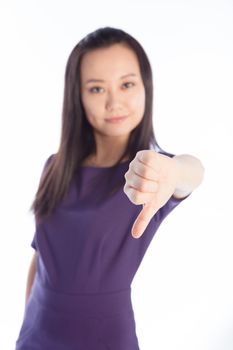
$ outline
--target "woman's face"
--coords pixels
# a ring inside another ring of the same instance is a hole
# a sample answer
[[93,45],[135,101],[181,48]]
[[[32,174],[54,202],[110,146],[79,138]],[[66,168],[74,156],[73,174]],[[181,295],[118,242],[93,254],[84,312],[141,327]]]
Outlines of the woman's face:
[[[112,47],[96,49],[85,54],[81,62],[80,72],[81,82],[81,98],[87,119],[97,133],[106,136],[117,136],[128,137],[131,131],[139,124],[143,117],[145,108],[145,90],[141,75],[137,57],[133,50],[121,44],[113,44]],[[124,116],[124,119],[113,122],[106,120],[114,117],[121,117]]]

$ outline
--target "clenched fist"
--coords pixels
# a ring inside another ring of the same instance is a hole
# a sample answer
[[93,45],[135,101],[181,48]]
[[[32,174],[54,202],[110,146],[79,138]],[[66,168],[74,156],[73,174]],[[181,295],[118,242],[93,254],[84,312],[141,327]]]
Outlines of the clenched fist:
[[126,182],[124,188],[124,192],[135,205],[143,204],[143,208],[134,223],[131,231],[133,238],[138,238],[143,234],[151,219],[155,214],[169,199],[175,191],[178,178],[178,170],[176,160],[167,156],[158,153],[152,150],[145,150],[137,152],[136,156],[130,163],[129,168],[125,175]]

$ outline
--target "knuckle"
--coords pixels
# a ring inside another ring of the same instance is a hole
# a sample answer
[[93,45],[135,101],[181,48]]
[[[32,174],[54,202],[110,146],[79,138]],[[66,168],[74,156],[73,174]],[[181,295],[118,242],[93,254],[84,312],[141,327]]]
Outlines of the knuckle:
[[132,166],[132,162],[130,162],[129,165],[129,169],[131,169],[133,165]]
[[135,190],[131,188],[130,187],[130,192],[128,196],[128,197],[132,203],[136,204],[136,199]]
[[127,185],[125,184],[123,188],[124,193],[127,195]]
[[139,196],[139,195],[137,191],[134,191],[133,194],[133,203],[136,204],[140,204],[139,201],[140,203]]

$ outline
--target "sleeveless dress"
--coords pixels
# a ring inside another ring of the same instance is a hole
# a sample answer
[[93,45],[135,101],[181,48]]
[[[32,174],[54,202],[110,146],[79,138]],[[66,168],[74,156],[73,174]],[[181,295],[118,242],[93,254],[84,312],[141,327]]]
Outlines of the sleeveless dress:
[[[16,343],[16,350],[139,350],[139,344],[136,329],[136,325],[131,297],[131,284],[146,251],[150,243],[164,218],[189,195],[181,199],[177,199],[172,196],[162,208],[152,218],[143,235],[138,239],[133,238],[131,234],[131,228],[143,205],[135,205],[127,197],[122,188],[109,198],[101,201],[98,195],[108,189],[109,183],[105,181],[105,176],[110,168],[88,167],[80,167],[72,181],[67,194],[48,219],[37,225],[31,246],[38,251],[36,263],[36,272],[30,295],[26,305],[21,328]],[[128,171],[129,161],[118,164],[115,174],[118,180]],[[104,179],[93,187],[92,180],[97,175]],[[52,156],[46,160],[45,168]]]

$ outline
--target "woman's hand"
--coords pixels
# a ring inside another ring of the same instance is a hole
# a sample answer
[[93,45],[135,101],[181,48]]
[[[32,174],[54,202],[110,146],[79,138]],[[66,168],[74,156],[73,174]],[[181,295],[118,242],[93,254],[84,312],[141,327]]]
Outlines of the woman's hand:
[[129,169],[125,174],[126,183],[124,187],[124,192],[135,205],[143,204],[143,208],[134,223],[131,231],[133,238],[138,238],[143,234],[151,219],[155,214],[169,199],[175,191],[179,175],[179,170],[177,163],[174,159],[151,150],[138,151],[135,158],[130,162]]

